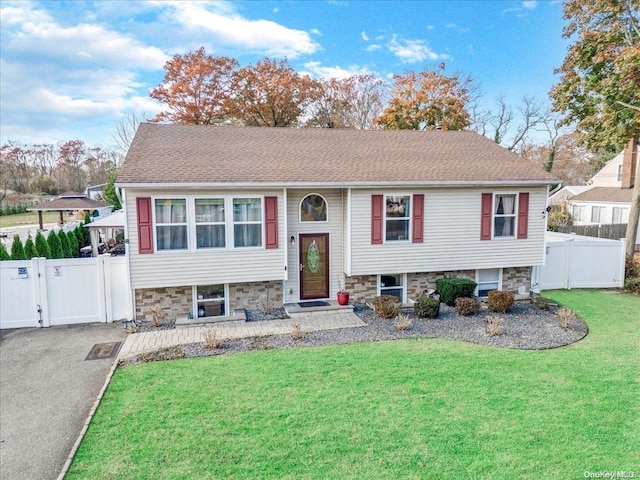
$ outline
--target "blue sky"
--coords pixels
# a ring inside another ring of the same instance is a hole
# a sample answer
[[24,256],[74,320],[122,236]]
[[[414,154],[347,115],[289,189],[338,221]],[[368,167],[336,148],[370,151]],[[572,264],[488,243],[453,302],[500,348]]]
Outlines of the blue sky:
[[465,1],[367,1],[363,0],[291,1],[83,1],[15,2],[2,0],[0,15],[0,140],[29,143],[54,142],[79,139],[90,145],[112,146],[115,127],[130,112],[154,115],[162,108],[147,94],[163,80],[163,64],[174,54],[183,54],[203,46],[209,54],[235,57],[243,66],[265,58],[287,58],[295,69],[317,78],[342,77],[359,73],[372,73],[389,79],[392,74],[412,70],[432,69],[444,61],[447,74],[462,73],[471,75],[480,85],[486,102],[502,94],[514,107],[525,94],[548,102],[547,95],[557,78],[552,71],[561,65],[568,43],[562,37],[562,2],[556,1],[469,0]]

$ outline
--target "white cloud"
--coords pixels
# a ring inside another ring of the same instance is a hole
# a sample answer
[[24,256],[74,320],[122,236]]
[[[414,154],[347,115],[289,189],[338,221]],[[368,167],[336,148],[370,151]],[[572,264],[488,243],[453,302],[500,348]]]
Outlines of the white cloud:
[[310,31],[310,33],[311,33],[318,36],[322,36],[322,34],[320,30],[316,28],[312,28]]
[[238,47],[265,54],[269,56],[296,58],[302,55],[314,53],[320,49],[320,45],[311,39],[308,33],[302,30],[291,29],[269,20],[250,20],[230,11],[211,11],[207,7],[217,8],[219,4],[215,3],[193,2],[177,2],[163,3],[158,5],[171,8],[173,18],[187,31],[196,31],[204,32],[211,36],[211,41],[223,45]]
[[388,45],[388,49],[401,60],[402,63],[415,63],[422,62],[426,60],[440,60],[447,59],[450,57],[445,54],[439,54],[435,52],[428,46],[424,40],[412,40],[401,38],[394,34]]
[[315,61],[311,61],[304,64],[304,67],[309,71],[300,73],[308,73],[310,76],[325,79],[329,79],[331,78],[342,79],[357,75],[371,74],[371,71],[365,67],[354,66],[350,66],[346,68],[335,66],[330,67],[322,66],[320,62]]
[[465,33],[469,31],[469,28],[460,26],[454,23],[448,23],[446,26],[446,28],[454,30],[461,33]]
[[523,1],[523,6],[525,9],[532,10],[536,8],[537,6],[537,1],[535,0],[526,0],[528,1]]
[[370,40],[368,36],[365,31],[362,31],[360,34],[362,40],[368,42]]
[[379,50],[383,47],[382,46],[378,44],[372,44],[368,46],[367,46],[365,50],[370,52],[374,51]]

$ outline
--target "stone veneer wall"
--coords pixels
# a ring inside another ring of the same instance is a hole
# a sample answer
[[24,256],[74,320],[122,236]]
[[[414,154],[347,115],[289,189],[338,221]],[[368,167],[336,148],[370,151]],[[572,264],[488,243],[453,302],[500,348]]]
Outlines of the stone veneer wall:
[[278,308],[282,306],[283,300],[283,286],[281,281],[263,281],[229,285],[229,305],[231,309],[236,308],[257,309],[264,310],[268,303],[270,308]]
[[531,286],[531,276],[532,268],[528,266],[526,267],[520,267],[504,268],[503,271],[502,288],[507,291],[518,292],[519,287],[524,287],[526,294],[529,294]]
[[[407,284],[406,288],[408,297],[416,297],[426,290],[436,288],[436,280],[441,278],[450,277],[467,278],[475,281],[476,270],[462,270],[460,271],[428,272],[412,273],[407,273]],[[350,300],[354,303],[363,303],[366,299],[375,297],[377,294],[377,275],[360,276],[346,277],[345,282],[345,288],[350,294]],[[507,290],[517,292],[520,286],[524,286],[528,294],[531,282],[531,267],[503,268],[503,290]]]
[[165,287],[161,288],[135,289],[135,319],[146,319],[146,311],[152,308],[161,308],[165,310],[169,319],[174,319],[179,316],[187,315],[192,309],[192,286],[184,286],[180,287]]
[[[146,312],[152,308],[161,308],[167,312],[167,318],[172,319],[189,314],[192,310],[193,295],[191,286],[183,286],[181,287],[172,287],[141,289],[135,289],[135,302],[136,308],[135,317],[142,320],[146,318]],[[283,293],[281,281],[268,281],[239,284],[229,284],[229,308],[265,309],[268,303],[271,308],[278,308],[282,306]]]

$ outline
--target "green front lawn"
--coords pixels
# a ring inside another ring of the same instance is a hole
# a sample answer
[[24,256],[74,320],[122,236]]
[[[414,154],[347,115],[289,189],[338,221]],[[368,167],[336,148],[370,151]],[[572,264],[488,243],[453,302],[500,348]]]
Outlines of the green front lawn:
[[640,298],[597,291],[557,291],[547,295],[577,311],[590,327],[590,334],[579,343],[560,349],[541,351],[516,351],[438,339],[409,340],[302,349],[258,351],[232,355],[146,364],[117,370],[66,478],[107,479],[321,478],[325,479],[492,478],[584,478],[585,472],[633,470],[640,476],[640,389],[639,384]]

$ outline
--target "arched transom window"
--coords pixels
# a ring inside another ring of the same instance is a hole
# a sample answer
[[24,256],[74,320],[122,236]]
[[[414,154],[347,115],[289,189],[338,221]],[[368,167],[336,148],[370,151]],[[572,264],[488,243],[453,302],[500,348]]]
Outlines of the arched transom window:
[[309,194],[302,200],[300,210],[300,222],[308,222],[327,221],[327,204],[325,200],[321,195],[315,194]]

